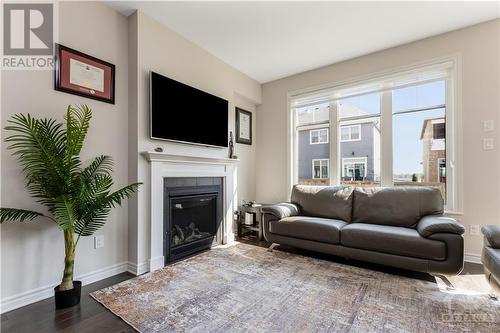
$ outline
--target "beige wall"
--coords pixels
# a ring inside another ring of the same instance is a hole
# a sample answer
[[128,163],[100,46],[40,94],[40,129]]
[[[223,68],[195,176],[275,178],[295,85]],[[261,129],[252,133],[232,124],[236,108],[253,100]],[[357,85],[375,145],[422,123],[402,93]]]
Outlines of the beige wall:
[[[3,128],[10,117],[15,113],[30,113],[35,116],[57,118],[60,122],[68,104],[88,104],[93,110],[93,120],[81,155],[84,162],[100,154],[110,155],[114,158],[115,166],[114,178],[116,187],[127,183],[128,91],[128,39],[126,18],[109,8],[97,3],[73,3],[61,2],[59,8],[59,39],[61,44],[76,49],[112,63],[116,65],[116,104],[114,105],[55,91],[53,71],[2,71],[1,97],[2,139],[6,134]],[[34,222],[20,224],[8,223],[1,224],[1,293],[2,301],[11,296],[26,292],[31,292],[43,287],[52,287],[59,282],[62,277],[64,253],[63,235],[55,224],[47,221],[39,220]],[[93,250],[93,237],[86,237],[81,239],[77,249],[75,273],[76,277],[127,262],[127,208],[125,203],[125,207],[114,209],[109,216],[108,222],[96,235],[104,235],[105,243],[103,248]],[[40,209],[39,205],[34,204],[24,187],[24,179],[18,164],[2,142],[1,158],[1,206],[31,209]]]
[[[148,120],[149,110],[148,89],[149,71],[154,71],[174,79],[228,100],[230,105],[229,129],[234,131],[234,106],[240,106],[254,112],[255,105],[261,102],[261,87],[259,83],[231,67],[219,59],[143,13],[138,12],[129,17],[130,27],[136,26],[136,31],[130,32],[137,35],[133,39],[137,44],[137,48],[130,48],[130,72],[136,72],[138,77],[136,91],[130,91],[130,99],[137,99],[137,105],[131,103],[129,113],[130,123],[136,123],[137,139],[137,151],[131,151],[130,180],[137,180],[145,183],[137,201],[131,209],[132,213],[129,217],[129,256],[130,260],[139,265],[145,265],[149,256],[150,216],[149,195],[150,191],[149,180],[149,164],[139,153],[149,151],[159,146],[163,147],[165,152],[199,156],[227,157],[228,153],[227,149],[213,148],[149,140],[149,125]],[[247,146],[236,144],[236,151],[241,159],[238,180],[238,199],[255,200],[255,176],[254,172],[255,146]],[[137,234],[136,243],[132,239]]]
[[[287,129],[286,120],[288,92],[371,74],[442,57],[459,54],[461,58],[462,85],[461,92],[463,127],[457,132],[457,144],[462,147],[457,157],[462,174],[461,183],[464,215],[459,218],[464,225],[475,224],[499,224],[500,180],[500,163],[498,149],[499,108],[500,74],[500,20],[496,20],[390,49],[282,79],[264,84],[262,94],[263,103],[257,109],[258,142],[267,142],[257,148],[257,199],[266,202],[274,202],[286,200],[287,186]],[[483,242],[481,236],[470,236],[467,231],[465,238],[466,254],[479,256]],[[482,146],[482,137],[493,137],[497,148],[492,151],[483,151]],[[496,125],[495,132],[482,133],[482,120],[493,119]]]
[[[145,266],[149,257],[149,165],[139,153],[163,146],[166,152],[202,156],[227,156],[227,150],[149,140],[148,74],[152,70],[226,99],[230,101],[229,128],[234,131],[234,107],[238,106],[253,112],[254,126],[256,121],[256,106],[261,100],[261,85],[142,13],[136,13],[127,18],[107,7],[94,2],[61,2],[59,9],[59,35],[60,43],[116,64],[116,104],[112,105],[64,93],[53,91],[53,71],[2,71],[2,127],[6,125],[6,120],[18,112],[29,113],[41,117],[54,117],[62,121],[65,108],[69,103],[88,104],[94,109],[94,117],[82,155],[83,161],[102,153],[113,156],[115,161],[115,178],[117,186],[132,181],[145,182],[138,195],[121,208],[113,210],[106,226],[96,233],[105,236],[105,248],[94,250],[92,237],[82,239],[77,250],[76,277],[104,270],[104,276],[118,266],[121,271],[128,266],[133,271]],[[64,248],[62,235],[54,224],[44,221],[33,223],[18,224],[6,223],[1,226],[2,274],[2,301],[15,299],[19,301],[25,292],[29,299],[50,296],[51,288],[59,282],[62,273]],[[16,162],[2,144],[1,179],[1,206],[40,209],[24,190],[23,177]],[[252,146],[236,144],[236,152],[241,159],[238,178],[238,193],[240,200],[255,200],[255,171],[256,139]]]

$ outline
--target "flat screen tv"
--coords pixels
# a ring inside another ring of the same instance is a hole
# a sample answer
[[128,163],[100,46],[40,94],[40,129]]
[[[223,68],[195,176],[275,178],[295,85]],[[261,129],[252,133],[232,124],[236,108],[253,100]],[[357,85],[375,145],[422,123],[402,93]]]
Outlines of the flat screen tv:
[[151,71],[150,76],[150,135],[152,139],[164,140],[218,147],[228,147],[228,101]]

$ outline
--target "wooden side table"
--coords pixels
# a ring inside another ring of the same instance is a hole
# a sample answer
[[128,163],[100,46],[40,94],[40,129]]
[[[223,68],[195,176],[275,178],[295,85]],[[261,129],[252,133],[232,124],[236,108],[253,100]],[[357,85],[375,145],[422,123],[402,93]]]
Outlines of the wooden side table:
[[[263,214],[261,208],[266,205],[260,204],[256,204],[252,205],[241,205],[238,211],[237,228],[237,233],[238,237],[242,237],[249,232],[255,232],[258,240],[263,240]],[[253,217],[253,224],[246,224],[246,214],[251,214]]]

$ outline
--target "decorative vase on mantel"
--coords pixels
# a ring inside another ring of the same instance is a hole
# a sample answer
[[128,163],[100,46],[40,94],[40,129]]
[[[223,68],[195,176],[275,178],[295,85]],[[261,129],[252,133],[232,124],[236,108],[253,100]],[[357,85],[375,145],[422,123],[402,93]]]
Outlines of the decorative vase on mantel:
[[229,158],[231,159],[235,159],[238,157],[233,153],[235,153],[234,148],[233,135],[232,131],[230,131],[229,140]]

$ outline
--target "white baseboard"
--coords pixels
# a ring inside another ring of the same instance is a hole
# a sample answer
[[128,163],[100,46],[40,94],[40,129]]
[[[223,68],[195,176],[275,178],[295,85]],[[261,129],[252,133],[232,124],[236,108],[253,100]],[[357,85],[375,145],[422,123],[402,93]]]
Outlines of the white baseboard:
[[149,260],[149,268],[148,266],[149,271],[153,272],[154,271],[163,268],[165,265],[165,260],[164,256],[157,256],[157,257],[150,259]]
[[[0,313],[4,313],[42,300],[54,296],[54,287],[59,284],[59,281],[48,285],[28,291],[24,292],[4,298],[0,302]],[[124,262],[83,274],[75,277],[75,280],[82,281],[82,285],[86,285],[98,281],[127,271],[129,266],[129,262]]]
[[465,253],[464,257],[464,261],[472,263],[482,264],[481,260],[481,256],[480,254],[466,253]]
[[137,276],[140,275],[145,274],[143,273],[149,272],[149,266],[148,262],[145,262],[138,264],[132,262],[128,262],[128,264],[127,271]]

